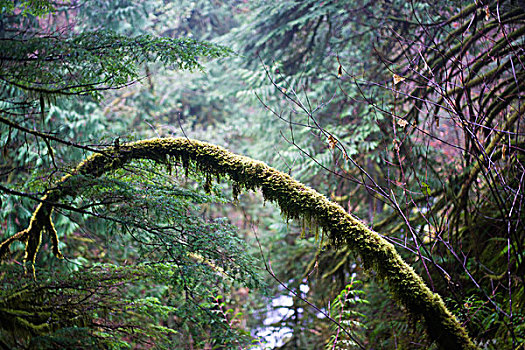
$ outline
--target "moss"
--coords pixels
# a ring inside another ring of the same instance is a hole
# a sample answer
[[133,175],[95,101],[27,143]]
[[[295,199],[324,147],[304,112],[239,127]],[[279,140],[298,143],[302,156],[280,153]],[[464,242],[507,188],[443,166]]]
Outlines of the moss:
[[[460,324],[446,308],[440,297],[432,292],[410,266],[403,261],[392,245],[338,205],[314,190],[296,181],[289,176],[258,161],[231,153],[221,147],[184,138],[158,138],[124,144],[117,149],[110,147],[103,153],[92,155],[78,165],[70,175],[64,177],[47,195],[48,200],[57,201],[66,194],[73,195],[82,191],[81,186],[75,186],[73,179],[78,175],[97,177],[108,171],[116,170],[133,159],[149,159],[165,163],[169,157],[182,164],[186,171],[192,168],[206,175],[205,189],[210,190],[212,178],[229,177],[233,182],[233,195],[236,199],[242,190],[261,189],[265,201],[276,202],[287,219],[301,219],[305,228],[309,225],[315,225],[328,234],[329,242],[336,246],[346,245],[354,252],[360,255],[366,267],[374,269],[379,277],[387,281],[395,299],[402,304],[411,315],[424,320],[430,335],[444,349],[474,349],[475,347]],[[30,261],[34,260],[44,227],[51,231],[55,255],[60,256],[57,237],[51,222],[51,207],[47,204],[40,204],[35,211],[28,228],[3,242],[0,247],[0,254],[4,255],[10,244],[16,240],[27,239],[26,256]]]

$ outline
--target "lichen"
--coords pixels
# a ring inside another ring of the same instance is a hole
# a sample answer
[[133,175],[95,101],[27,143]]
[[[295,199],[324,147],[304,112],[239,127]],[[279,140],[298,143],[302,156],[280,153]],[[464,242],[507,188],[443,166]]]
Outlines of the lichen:
[[288,175],[255,160],[234,154],[218,146],[184,138],[158,138],[123,144],[118,149],[111,147],[102,152],[92,155],[82,162],[68,175],[61,179],[55,188],[49,192],[35,211],[27,229],[17,233],[0,244],[0,257],[5,257],[11,243],[17,240],[26,241],[26,259],[33,263],[40,244],[42,231],[46,228],[51,234],[55,255],[61,256],[58,246],[58,238],[51,221],[52,206],[47,201],[56,202],[65,195],[74,195],[82,192],[82,186],[74,185],[75,175],[98,177],[106,172],[118,169],[128,162],[135,159],[148,159],[163,163],[167,162],[170,157],[185,168],[186,173],[191,169],[201,172],[206,176],[205,190],[210,190],[212,178],[228,177],[233,183],[233,197],[236,199],[242,190],[261,189],[265,201],[276,202],[287,219],[301,219],[305,228],[310,225],[314,225],[328,234],[329,243],[337,247],[346,245],[354,252],[361,256],[366,268],[373,268],[377,273],[378,277],[387,281],[395,299],[402,304],[414,318],[422,318],[425,322],[429,335],[444,349],[476,349],[464,329],[447,309],[439,295],[432,292],[410,266],[403,261],[393,246],[340,206],[314,190],[296,181]]

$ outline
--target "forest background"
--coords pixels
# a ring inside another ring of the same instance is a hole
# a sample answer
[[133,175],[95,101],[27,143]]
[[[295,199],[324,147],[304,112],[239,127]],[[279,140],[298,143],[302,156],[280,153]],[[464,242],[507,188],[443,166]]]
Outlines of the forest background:
[[[62,2],[0,0],[0,205],[1,236],[0,347],[7,349],[102,348],[166,348],[197,349],[258,348],[307,349],[432,349],[441,346],[428,336],[421,320],[407,315],[405,308],[390,297],[392,288],[358,253],[332,240],[309,218],[299,218],[228,179],[211,178],[204,168],[163,156],[133,161],[99,176],[75,173],[75,168],[90,155],[123,148],[129,142],[152,138],[179,137],[202,140],[264,162],[321,193],[363,221],[391,244],[445,303],[479,349],[520,349],[525,345],[524,217],[523,208],[524,163],[525,9],[523,1],[260,1],[74,0]],[[40,204],[54,207],[41,242],[26,234],[39,218],[33,214]],[[73,187],[55,200],[50,198],[73,173]]]

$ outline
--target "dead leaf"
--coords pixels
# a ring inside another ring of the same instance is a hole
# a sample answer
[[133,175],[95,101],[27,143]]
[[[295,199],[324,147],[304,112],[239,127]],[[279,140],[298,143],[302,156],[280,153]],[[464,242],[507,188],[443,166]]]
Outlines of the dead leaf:
[[394,74],[393,77],[394,85],[396,85],[401,82],[405,80],[406,78],[396,74]]
[[404,128],[408,123],[409,122],[404,119],[398,118],[397,121],[398,126],[401,126],[399,127]]
[[337,140],[330,134],[328,136],[328,141],[329,147],[330,149],[334,149],[337,144]]

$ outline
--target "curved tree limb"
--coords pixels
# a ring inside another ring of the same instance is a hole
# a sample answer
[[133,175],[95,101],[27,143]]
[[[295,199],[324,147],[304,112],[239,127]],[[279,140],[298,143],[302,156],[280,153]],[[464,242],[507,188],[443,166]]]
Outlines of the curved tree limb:
[[[79,175],[97,178],[106,172],[118,169],[128,162],[135,159],[149,159],[164,162],[171,158],[182,163],[185,168],[193,167],[207,176],[207,188],[211,182],[212,177],[228,176],[233,182],[234,196],[242,189],[261,189],[265,199],[276,202],[288,218],[305,220],[320,226],[324,231],[329,233],[329,240],[336,246],[346,245],[353,251],[361,256],[366,267],[374,269],[379,277],[388,281],[392,294],[397,301],[404,306],[409,314],[417,319],[424,319],[429,336],[438,343],[442,349],[477,349],[464,329],[446,307],[440,296],[432,292],[410,266],[404,262],[393,246],[355,217],[345,212],[343,208],[319,193],[279,171],[251,158],[236,155],[218,146],[183,138],[158,138],[128,143],[117,147],[109,147],[104,154],[98,153],[89,157],[78,165],[71,174],[65,176],[58,182],[56,187],[48,192],[44,199],[54,203],[66,195],[75,195],[82,191],[81,184],[74,179]],[[26,243],[25,259],[34,262],[41,239],[42,232],[45,228],[51,234],[55,256],[61,256],[58,246],[58,237],[51,221],[52,205],[42,202],[36,209],[27,229],[17,233],[0,244],[0,258],[5,257],[9,251],[9,247],[16,239]]]

